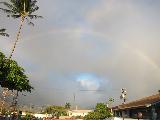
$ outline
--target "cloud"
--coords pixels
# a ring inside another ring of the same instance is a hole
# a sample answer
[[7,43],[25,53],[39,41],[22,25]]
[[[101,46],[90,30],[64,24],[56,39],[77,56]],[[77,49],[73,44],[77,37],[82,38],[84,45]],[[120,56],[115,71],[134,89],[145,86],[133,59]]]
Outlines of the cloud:
[[100,87],[100,80],[92,75],[93,74],[80,74],[82,75],[78,76],[77,80],[78,84],[79,82],[80,84],[84,89],[89,90],[98,90]]
[[87,80],[80,80],[78,81],[81,85],[81,86],[89,90],[98,90],[99,86],[96,82],[97,81]]

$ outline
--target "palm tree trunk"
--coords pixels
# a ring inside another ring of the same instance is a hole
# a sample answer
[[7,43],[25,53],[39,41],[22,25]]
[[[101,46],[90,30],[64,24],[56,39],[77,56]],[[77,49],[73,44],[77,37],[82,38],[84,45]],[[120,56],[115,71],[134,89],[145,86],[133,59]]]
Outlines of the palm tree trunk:
[[25,16],[22,15],[21,18],[21,22],[17,33],[15,42],[14,43],[13,47],[11,51],[11,55],[10,53],[9,58],[10,60],[12,56],[14,51],[15,51],[16,46],[19,39],[19,38],[24,21],[25,17]]
[[[22,27],[24,22],[25,16],[22,15],[21,17],[21,21],[18,31],[16,35],[16,39],[14,43],[13,47],[11,51],[11,55],[10,53],[9,58],[10,60],[15,50],[17,43],[18,42],[21,31]],[[17,102],[18,94],[18,90],[15,98],[13,98],[13,103],[15,104],[14,107],[14,112],[16,110]]]

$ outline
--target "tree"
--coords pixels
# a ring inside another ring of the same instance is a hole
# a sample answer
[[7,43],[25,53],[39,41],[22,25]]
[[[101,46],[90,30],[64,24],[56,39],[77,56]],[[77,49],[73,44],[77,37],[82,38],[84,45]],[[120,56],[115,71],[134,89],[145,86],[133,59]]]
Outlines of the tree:
[[107,102],[106,104],[108,105],[106,106],[111,108],[113,103],[114,103],[114,98],[112,98],[110,97]]
[[9,33],[8,35],[5,31],[7,30],[3,28],[1,29],[0,30],[0,35],[3,36],[9,37]]
[[109,98],[109,100],[108,100],[111,104],[112,102],[113,104],[114,100],[113,98]]
[[96,112],[100,113],[99,114],[99,119],[101,120],[102,118],[102,120],[111,116],[111,114],[109,108],[103,103],[97,103],[95,111]]
[[108,101],[108,106],[110,109],[113,116],[112,105],[114,102],[114,98],[109,98]]
[[30,84],[28,78],[25,74],[24,72],[25,72],[23,68],[18,65],[16,61],[9,59],[8,60],[2,52],[0,52],[0,83],[1,87],[5,87],[9,89],[10,90],[17,90],[19,92],[24,92],[22,91],[30,92],[33,88]]
[[70,109],[71,105],[69,102],[66,102],[65,107],[66,109]]
[[97,103],[96,107],[94,111],[89,113],[89,114],[84,117],[84,120],[105,120],[103,119],[107,118],[111,117],[111,113],[108,107],[103,103]]
[[33,13],[39,9],[39,8],[36,4],[37,1],[35,0],[9,0],[9,2],[0,2],[0,4],[2,4],[7,8],[0,8],[0,9],[6,13],[7,13],[7,17],[20,18],[21,21],[20,24],[16,37],[16,39],[14,43],[13,48],[9,57],[10,58],[11,58],[13,53],[15,50],[17,42],[18,42],[22,27],[25,19],[29,22],[27,23],[34,25],[30,20],[38,18],[42,18],[42,16],[38,16],[31,13]]
[[58,119],[60,115],[61,116],[67,115],[67,112],[65,108],[61,106],[57,106],[53,105],[54,106],[48,106],[45,110],[44,112],[49,114],[53,114],[52,115],[57,117]]
[[99,113],[97,112],[89,112],[88,115],[87,114],[84,118],[84,120],[99,120]]

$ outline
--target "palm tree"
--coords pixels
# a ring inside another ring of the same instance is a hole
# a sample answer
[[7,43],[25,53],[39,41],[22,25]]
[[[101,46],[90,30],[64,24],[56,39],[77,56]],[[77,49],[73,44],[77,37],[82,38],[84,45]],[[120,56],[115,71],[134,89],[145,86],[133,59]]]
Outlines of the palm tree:
[[106,103],[107,107],[111,107],[113,102],[114,102],[114,98],[112,98],[110,97]]
[[3,28],[4,29],[0,29],[0,35],[3,36],[9,37],[9,33],[8,35],[5,31],[7,30]]
[[25,20],[27,20],[28,24],[30,24],[34,25],[30,20],[38,18],[42,18],[42,16],[38,16],[31,13],[33,13],[39,9],[39,8],[36,4],[37,0],[9,0],[9,2],[0,2],[0,4],[2,4],[7,8],[0,8],[0,9],[6,13],[7,13],[7,17],[18,18],[20,18],[21,21],[20,24],[18,31],[16,35],[16,39],[13,46],[11,53],[9,56],[9,60],[12,57],[13,53],[15,50],[16,45],[19,39],[19,38],[21,31],[24,21]]
[[70,109],[71,105],[70,103],[66,102],[65,107],[66,109]]
[[111,114],[113,112],[112,109],[112,103],[114,103],[114,98],[110,97],[108,100],[108,108],[109,106],[111,110]]
[[114,98],[109,98],[108,102],[109,101],[111,103],[115,102],[114,101]]

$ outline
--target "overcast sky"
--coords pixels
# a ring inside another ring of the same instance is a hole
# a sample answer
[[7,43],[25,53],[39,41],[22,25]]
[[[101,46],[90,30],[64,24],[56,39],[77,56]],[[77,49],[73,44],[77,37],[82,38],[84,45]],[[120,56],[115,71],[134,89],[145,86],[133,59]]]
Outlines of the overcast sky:
[[[13,57],[20,65],[24,67],[31,82],[35,89],[32,94],[27,94],[27,96],[20,98],[21,102],[34,104],[45,105],[49,104],[64,105],[66,101],[74,105],[76,104],[82,107],[94,106],[98,102],[106,102],[109,97],[114,97],[116,105],[122,102],[119,97],[121,92],[121,88],[126,88],[128,93],[127,98],[128,101],[134,100],[149,95],[156,94],[159,89],[160,83],[160,6],[160,0],[38,0],[38,4],[40,8],[37,14],[41,15],[45,18],[34,21],[35,26],[33,27],[26,24],[23,26],[22,33]],[[0,50],[6,54],[6,57],[10,53],[20,20],[14,20],[10,18],[7,18],[5,14],[1,13],[0,18],[1,27],[5,27],[10,35],[9,39],[5,37],[0,37]],[[97,91],[83,91],[81,90],[99,90]]]

